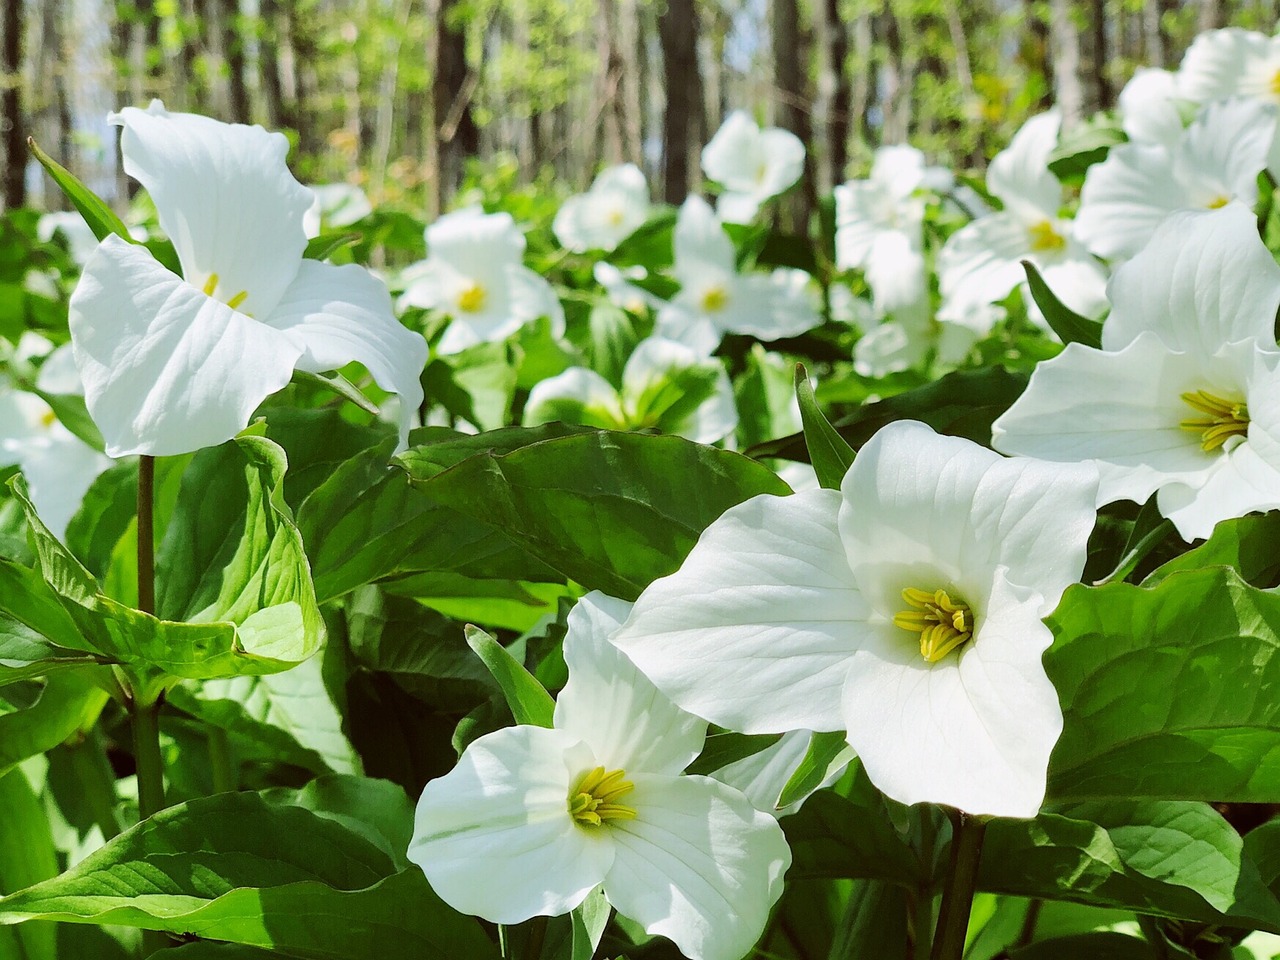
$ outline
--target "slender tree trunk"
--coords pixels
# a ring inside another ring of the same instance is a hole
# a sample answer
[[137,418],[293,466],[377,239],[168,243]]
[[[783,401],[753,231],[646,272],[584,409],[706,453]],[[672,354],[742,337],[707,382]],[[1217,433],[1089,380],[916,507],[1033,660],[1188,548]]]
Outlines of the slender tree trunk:
[[1030,75],[1038,79],[1040,86],[1040,94],[1037,105],[1040,110],[1046,110],[1054,104],[1054,62],[1051,26],[1039,15],[1037,4],[1029,0],[1024,0],[1022,7],[1023,21],[1026,28],[1021,38],[1021,55]]
[[1199,0],[1199,7],[1197,15],[1197,32],[1203,32],[1209,30],[1221,28],[1226,25],[1225,7],[1224,0]]
[[696,150],[700,147],[696,139],[701,125],[697,118],[702,102],[702,86],[697,57],[697,14],[692,0],[668,0],[667,8],[658,18],[658,29],[663,54],[666,100],[663,128],[663,196],[668,203],[679,204],[684,201],[697,174]]
[[874,95],[873,34],[873,22],[871,14],[864,10],[854,22],[853,40],[855,68],[850,93],[850,115],[857,126],[858,142],[865,147],[872,143],[872,133],[868,119]]
[[643,95],[644,74],[640,46],[644,36],[640,12],[637,8],[637,0],[621,0],[619,10],[619,29],[616,47],[621,68],[621,80],[619,91],[623,133],[623,152],[625,160],[639,165],[643,165],[643,122],[644,118]]
[[781,209],[784,228],[801,233],[807,228],[811,212],[816,206],[814,157],[810,145],[812,141],[810,122],[812,103],[807,87],[806,67],[808,62],[805,39],[802,33],[797,0],[772,0],[772,34],[775,83],[775,115],[779,126],[795,134],[806,146],[805,169],[799,189],[785,200]]
[[816,8],[819,40],[818,95],[815,104],[815,118],[821,118],[823,151],[821,161],[818,165],[816,187],[824,196],[837,184],[843,182],[848,159],[851,87],[846,69],[849,47],[848,29],[840,16],[838,0],[821,0]]
[[435,27],[431,60],[434,65],[433,103],[436,131],[433,164],[436,177],[436,212],[443,211],[461,183],[464,159],[478,153],[479,132],[472,115],[470,103],[478,77],[469,70],[466,61],[466,35],[460,24],[455,24],[453,12],[461,5],[459,0],[435,0]]
[[1084,112],[1084,93],[1080,78],[1081,56],[1080,38],[1072,16],[1072,0],[1051,0],[1051,35],[1053,51],[1054,85],[1056,104],[1061,111],[1064,130],[1080,122]]
[[268,126],[274,130],[293,126],[291,118],[287,117],[281,74],[280,20],[277,0],[259,0],[259,12],[262,29],[258,57],[259,82],[262,92]]
[[5,210],[23,206],[26,202],[25,171],[27,163],[26,132],[21,74],[22,62],[22,13],[23,0],[3,0],[3,8],[0,12],[0,79],[4,80],[0,88],[0,113],[8,122],[3,129],[3,158],[5,163],[3,181],[3,202]]
[[1088,15],[1090,20],[1092,65],[1091,73],[1096,93],[1096,109],[1112,109],[1116,104],[1116,92],[1108,70],[1111,59],[1108,42],[1107,29],[1107,16],[1105,0],[1089,0],[1089,11]]
[[240,22],[241,14],[239,0],[222,0],[221,20],[223,49],[228,73],[228,114],[224,119],[234,122],[247,123],[252,121],[252,110],[246,78],[243,33]]
[[1143,0],[1144,47],[1148,65],[1155,67],[1164,67],[1170,65],[1169,39],[1163,28],[1163,15],[1165,8],[1164,0]]

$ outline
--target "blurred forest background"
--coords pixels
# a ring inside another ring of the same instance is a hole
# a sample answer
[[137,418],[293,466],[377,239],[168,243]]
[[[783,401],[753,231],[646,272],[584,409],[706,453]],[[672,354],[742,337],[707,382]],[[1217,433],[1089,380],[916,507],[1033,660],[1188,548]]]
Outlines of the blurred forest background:
[[30,135],[101,193],[122,202],[129,186],[117,167],[106,111],[160,97],[168,107],[285,130],[294,142],[290,165],[305,183],[345,181],[365,188],[375,205],[397,205],[429,217],[448,206],[470,160],[480,158],[490,177],[511,185],[560,182],[564,189],[584,189],[600,164],[633,161],[643,166],[663,199],[676,203],[700,183],[697,153],[730,110],[745,106],[760,120],[795,131],[811,148],[806,189],[819,195],[848,176],[864,173],[872,150],[881,143],[911,142],[945,165],[978,171],[1027,116],[1056,103],[1069,125],[1113,105],[1124,83],[1139,65],[1175,67],[1197,31],[1227,25],[1274,31],[1278,0],[444,0],[0,0],[0,144],[4,157],[3,204],[57,208],[64,201],[28,159],[25,141]]

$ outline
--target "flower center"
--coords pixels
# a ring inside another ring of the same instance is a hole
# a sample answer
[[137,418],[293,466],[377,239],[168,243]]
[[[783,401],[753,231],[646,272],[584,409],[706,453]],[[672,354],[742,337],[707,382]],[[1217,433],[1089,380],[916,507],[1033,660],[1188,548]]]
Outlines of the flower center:
[[1230,197],[1224,194],[1219,194],[1211,199],[1206,205],[1206,209],[1219,209],[1226,206],[1230,201]]
[[487,296],[485,288],[473,280],[459,295],[457,300],[459,309],[465,312],[472,313],[480,311],[484,306]]
[[1067,242],[1055,229],[1053,224],[1048,220],[1043,220],[1029,227],[1028,234],[1032,250],[1038,252],[1048,252],[1059,251],[1065,248]]
[[1274,96],[1280,98],[1280,69],[1277,69],[1273,74],[1270,80],[1269,86],[1269,90],[1273,97]]
[[920,634],[920,652],[928,663],[938,662],[953,650],[972,638],[974,627],[973,614],[968,604],[958,599],[953,600],[945,590],[939,589],[931,592],[909,587],[902,591],[901,597],[911,608],[900,612],[893,617],[894,624],[903,629]]
[[41,425],[45,428],[51,428],[57,420],[55,413],[51,408],[39,417]]
[[1181,393],[1181,399],[1201,416],[1182,420],[1179,425],[1184,429],[1201,432],[1201,449],[1209,453],[1221,447],[1232,437],[1245,437],[1248,431],[1249,417],[1246,403],[1221,397],[1206,390]]
[[570,815],[577,823],[585,827],[598,827],[606,820],[617,819],[635,819],[636,810],[616,801],[633,790],[635,785],[625,779],[624,770],[606,771],[603,766],[598,766],[583,775],[569,793],[567,804]]
[[[210,274],[201,290],[206,296],[214,297],[216,291],[219,283],[219,276],[216,272]],[[249,292],[242,290],[229,299],[225,301],[226,305],[233,310],[239,307],[247,298]]]
[[719,312],[728,304],[728,293],[723,285],[718,284],[708,288],[703,292],[700,303],[703,311],[709,313]]
[[612,208],[606,215],[606,221],[610,226],[615,227],[621,226],[624,219],[624,215],[622,210],[617,208]]

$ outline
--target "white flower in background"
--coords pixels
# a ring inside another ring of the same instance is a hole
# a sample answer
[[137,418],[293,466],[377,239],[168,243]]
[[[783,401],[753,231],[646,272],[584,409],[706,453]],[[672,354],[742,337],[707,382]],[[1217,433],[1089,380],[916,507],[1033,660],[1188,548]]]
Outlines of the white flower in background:
[[805,147],[792,132],[777,128],[761,129],[744,110],[732,111],[702,151],[701,164],[706,176],[724,188],[717,201],[717,213],[723,221],[730,223],[749,223],[765,201],[780,194],[797,182],[804,171]]
[[319,373],[360,361],[383,389],[401,395],[405,415],[400,424],[402,443],[423,397],[418,379],[426,359],[425,341],[396,322],[385,285],[359,265],[337,266],[301,258],[307,242],[302,221],[313,194],[293,178],[284,163],[287,139],[256,126],[231,125],[193,114],[169,113],[155,100],[146,111],[130,107],[108,118],[122,128],[123,168],[149,191],[163,229],[177,250],[184,276],[172,274],[144,249],[111,235],[92,254],[70,302],[70,331],[90,413],[105,438],[108,455],[171,455],[219,444],[242,430],[261,401],[287,384],[295,369]]
[[593,370],[576,366],[533,386],[523,412],[526,426],[558,420],[616,430],[656,429],[663,433],[679,435],[700,443],[714,443],[735,431],[738,420],[731,383],[721,362],[676,342],[653,337],[640,342],[626,363],[619,390]]
[[553,222],[553,231],[558,241],[566,250],[581,253],[591,250],[611,251],[648,219],[650,208],[648,187],[643,173],[633,164],[624,164],[606,169],[600,173],[586,193],[568,198],[557,212]]
[[849,181],[834,188],[836,211],[835,253],[837,267],[863,269],[877,307],[886,314],[917,302],[925,295],[925,264],[923,252],[923,222],[927,198],[921,192],[938,181],[946,171],[926,166],[923,153],[911,146],[899,145],[878,147],[869,179]]
[[912,304],[906,305],[880,324],[869,329],[855,344],[853,356],[855,372],[861,376],[877,378],[914,368],[921,368],[930,360],[943,367],[954,366],[962,362],[979,336],[972,327],[931,317],[927,297]]
[[[1197,36],[1188,49],[1177,72],[1178,92],[1184,98],[1199,104],[1234,96],[1241,96],[1274,106],[1280,106],[1280,37],[1235,28],[1206,31]],[[1274,176],[1280,176],[1280,138],[1272,141],[1267,167]]]
[[1217,521],[1280,506],[1280,359],[1273,328],[1280,301],[1280,269],[1257,235],[1255,215],[1240,203],[1216,211],[1173,214],[1159,226],[1149,245],[1117,270],[1109,291],[1114,307],[1103,328],[1101,351],[1070,343],[1061,355],[1037,365],[1026,391],[993,426],[993,444],[1005,452],[1056,461],[1094,461],[1101,475],[1098,504],[1127,499],[1141,503],[1158,491],[1158,506],[1186,540],[1208,536]]
[[317,237],[324,228],[333,229],[352,225],[372,213],[373,209],[367,196],[361,188],[347,183],[335,183],[310,186],[314,199],[304,216],[304,229],[308,237]]
[[[37,240],[46,243],[51,242],[56,234],[60,232],[66,238],[70,254],[74,262],[82,266],[97,248],[98,241],[92,230],[77,211],[54,211],[41,215],[37,223]],[[131,237],[140,242],[145,241],[149,235],[145,227],[134,225],[128,227]]]
[[1257,200],[1257,177],[1265,168],[1276,128],[1276,107],[1253,100],[1237,98],[1210,103],[1171,146],[1131,142],[1112,147],[1104,161],[1088,168],[1075,223],[1076,236],[1095,254],[1110,259],[1132,257],[1147,243],[1159,222],[1168,214],[1179,209],[1217,209],[1236,199],[1251,207]]
[[674,274],[682,289],[658,314],[656,334],[681,342],[707,354],[714,350],[726,333],[748,334],[767,341],[798,335],[821,324],[822,320],[809,287],[810,275],[798,270],[776,270],[772,275],[760,273],[738,274],[734,246],[711,207],[699,197],[689,197],[680,209],[674,232]]
[[1185,127],[1184,106],[1190,103],[1179,96],[1177,75],[1169,70],[1142,67],[1137,69],[1119,95],[1118,105],[1124,131],[1130,142],[1156,144],[1172,149],[1181,141]]
[[[55,536],[63,538],[69,521],[79,509],[85,493],[97,477],[112,465],[112,461],[73,434],[58,420],[51,407],[41,397],[7,384],[0,384],[0,467],[17,465],[26,478],[36,511]],[[47,339],[24,332],[14,355],[19,361],[45,356],[37,375],[36,388],[47,394],[78,395],[83,394],[69,344],[54,350]]]
[[940,252],[938,269],[944,302],[938,318],[973,327],[981,335],[992,317],[990,305],[1021,285],[1030,316],[1038,322],[1043,320],[1026,287],[1023,259],[1033,262],[1053,291],[1071,310],[1088,317],[1098,317],[1106,307],[1105,276],[1101,266],[1077,240],[1071,222],[1059,217],[1063,189],[1046,164],[1056,145],[1060,118],[1055,111],[1033,117],[1019,130],[1008,147],[993,159],[987,174],[987,189],[1004,203],[1004,209],[971,222],[950,237]]
[[643,279],[648,275],[647,270],[642,266],[637,265],[629,267],[624,270],[604,261],[597,261],[593,267],[593,275],[597,283],[601,285],[610,301],[622,309],[637,315],[643,315],[649,310],[658,310],[664,305],[665,301],[631,281]]
[[665,693],[686,709],[730,729],[751,733],[843,730],[875,786],[900,803],[942,802],[976,814],[1034,817],[1043,801],[1050,752],[1063,727],[1059,701],[1040,661],[1053,636],[1041,620],[1082,572],[1095,515],[1096,473],[1091,467],[1006,459],[963,439],[938,436],[921,423],[896,422],[882,429],[860,450],[839,491],[819,490],[785,497],[759,496],[730,509],[706,529],[678,572],[649,585],[612,641]]
[[570,614],[563,650],[570,677],[556,704],[554,728],[515,726],[481,737],[468,746],[452,773],[428,783],[419,803],[408,857],[422,868],[436,893],[455,909],[498,923],[516,923],[535,916],[567,914],[599,885],[612,906],[653,934],[669,937],[691,960],[738,960],[753,947],[780,892],[791,855],[776,821],[753,807],[741,793],[713,779],[681,773],[703,748],[707,724],[666,701],[605,639],[628,613],[628,604],[594,592],[581,599]]
[[563,309],[549,282],[522,264],[526,241],[508,213],[486,214],[476,206],[445,215],[426,228],[427,259],[404,270],[406,285],[400,304],[435,309],[453,318],[438,346],[439,353],[452,354],[479,343],[500,341],[541,317],[549,318],[554,336],[563,336],[565,325]]

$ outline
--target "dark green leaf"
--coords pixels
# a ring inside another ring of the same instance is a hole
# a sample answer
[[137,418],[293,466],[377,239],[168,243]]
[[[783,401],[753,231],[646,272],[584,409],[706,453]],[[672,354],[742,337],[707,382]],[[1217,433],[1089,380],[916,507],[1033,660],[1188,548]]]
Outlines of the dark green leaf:
[[1142,940],[1122,934],[1107,932],[1095,932],[1045,940],[1014,951],[1010,954],[1010,960],[1098,960],[1159,960],[1158,956],[1150,945]]
[[553,726],[554,701],[532,674],[492,637],[475,626],[469,625],[465,629],[465,637],[468,644],[497,681],[517,723],[549,727]]
[[854,452],[847,443],[836,431],[819,408],[810,381],[803,365],[797,363],[795,373],[795,389],[803,424],[805,441],[809,452],[810,459],[821,486],[827,489],[839,489],[845,474],[853,463]]
[[303,254],[304,258],[323,261],[341,248],[360,241],[363,236],[357,232],[349,232],[340,231],[322,234],[309,240]]
[[0,777],[25,760],[52,749],[78,732],[93,725],[108,700],[107,692],[92,682],[84,671],[63,671],[50,676],[36,701],[28,707],[0,715]]
[[[0,777],[0,809],[5,813],[0,819],[0,892],[12,892],[55,876],[58,871],[58,861],[46,810],[21,771],[14,770]],[[0,956],[32,960],[58,960],[56,929],[52,923],[26,923],[15,929],[0,927]]]
[[1217,524],[1208,540],[1157,568],[1142,582],[1144,587],[1155,586],[1174,573],[1218,565],[1231,566],[1250,585],[1262,588],[1274,587],[1280,578],[1280,553],[1274,547],[1280,540],[1280,512],[1269,513],[1224,520]]
[[1049,326],[1064,344],[1075,342],[1097,349],[1101,347],[1102,324],[1077,314],[1065,306],[1044,280],[1036,266],[1030,260],[1022,260],[1022,265],[1026,273],[1031,294]]
[[748,735],[730,731],[711,732],[707,737],[703,750],[696,760],[684,772],[691,774],[708,775],[738,761],[755,755],[781,740],[781,735],[775,734]]
[[825,732],[813,734],[805,756],[783,789],[778,800],[778,807],[783,808],[807,796],[818,788],[840,766],[847,763],[852,754],[843,732]]

